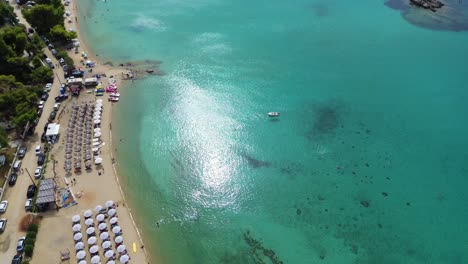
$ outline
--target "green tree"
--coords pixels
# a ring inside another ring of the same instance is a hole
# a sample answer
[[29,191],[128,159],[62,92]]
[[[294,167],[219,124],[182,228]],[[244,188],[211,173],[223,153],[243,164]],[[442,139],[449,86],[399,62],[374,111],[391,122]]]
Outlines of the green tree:
[[11,75],[0,75],[0,90],[1,92],[10,91],[17,88],[23,88],[23,84],[21,82],[17,82],[15,76]]
[[1,1],[0,4],[0,25],[2,25],[4,24],[6,20],[14,18],[13,17],[13,7],[10,6],[3,1]]
[[29,74],[31,73],[31,68],[29,64],[29,60],[28,58],[20,57],[12,57],[8,59],[7,58],[8,67],[3,71],[7,74],[11,74],[15,75],[16,79],[24,83],[28,81]]
[[64,9],[63,5],[58,5],[60,6],[55,7],[51,5],[37,5],[27,10],[24,10],[23,13],[24,16],[31,25],[36,28],[36,31],[40,34],[45,34],[49,33],[50,29],[56,25],[63,25],[63,19]]
[[31,74],[31,79],[32,83],[37,84],[49,82],[52,78],[53,74],[53,71],[49,68],[45,66],[41,66],[31,71],[33,72]]
[[60,43],[64,44],[70,42],[72,39],[77,37],[77,36],[76,32],[71,32],[67,31],[63,25],[58,25],[60,24],[56,25],[50,30],[50,35],[52,39]]
[[8,137],[7,132],[4,130],[6,129],[0,128],[0,145],[2,148],[8,145],[9,140]]
[[44,65],[42,64],[41,59],[39,55],[35,55],[32,60],[32,65],[33,63],[34,68],[36,68],[36,69]]
[[22,56],[24,52],[26,46],[27,40],[27,36],[25,32],[24,31],[24,27],[18,26],[14,26],[16,27],[9,27],[5,28],[1,36],[7,45],[8,45],[15,51],[17,56]]
[[24,251],[26,256],[28,257],[32,257],[33,253],[34,247],[33,245],[26,245],[25,247],[25,251]]

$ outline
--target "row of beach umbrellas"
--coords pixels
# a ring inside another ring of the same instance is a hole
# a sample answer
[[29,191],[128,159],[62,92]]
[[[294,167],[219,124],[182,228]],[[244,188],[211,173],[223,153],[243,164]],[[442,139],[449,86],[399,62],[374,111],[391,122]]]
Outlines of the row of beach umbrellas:
[[[82,225],[80,224],[81,216],[77,215],[72,216],[72,229],[74,233],[76,256],[78,260],[78,263],[87,263],[85,259],[87,255],[85,244],[87,241],[91,264],[95,264],[100,263],[101,259],[99,252],[102,247],[103,256],[108,260],[107,264],[117,263],[113,260],[117,260],[121,263],[128,263],[129,259],[125,245],[123,245],[123,238],[121,235],[121,229],[119,225],[114,202],[110,200],[106,202],[107,209],[105,209],[100,205],[96,206],[94,210],[96,213],[96,219],[98,222],[97,229],[101,232],[99,238],[102,240],[101,247],[97,244],[96,230],[92,216],[93,216],[93,212],[90,210],[83,211],[84,221],[86,228],[85,232],[88,236],[88,239],[83,242]],[[115,249],[119,255],[118,258],[113,249],[109,233],[107,230],[106,215],[109,219],[112,228],[110,229],[115,236],[113,240],[115,243]]]

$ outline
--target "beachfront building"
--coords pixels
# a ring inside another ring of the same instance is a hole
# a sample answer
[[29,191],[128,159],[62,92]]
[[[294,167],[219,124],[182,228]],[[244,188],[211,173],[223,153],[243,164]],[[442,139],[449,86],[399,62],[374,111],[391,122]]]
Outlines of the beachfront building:
[[49,123],[47,127],[46,134],[45,136],[48,142],[52,142],[53,143],[57,141],[59,137],[59,135],[60,125],[56,123]]
[[43,179],[40,183],[36,201],[36,206],[39,212],[41,212],[52,209],[56,209],[58,206],[56,202],[56,185],[53,179],[51,178],[46,178],[48,179]]

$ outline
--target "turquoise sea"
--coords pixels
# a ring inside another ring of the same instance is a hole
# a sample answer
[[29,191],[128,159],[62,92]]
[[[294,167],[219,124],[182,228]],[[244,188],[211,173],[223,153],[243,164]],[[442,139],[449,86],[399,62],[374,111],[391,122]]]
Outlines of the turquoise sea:
[[[106,1],[79,0],[80,22],[95,53],[105,60],[117,62],[152,60],[160,61],[164,76],[151,76],[129,84],[115,110],[113,125],[118,167],[154,263],[264,263],[455,264],[468,263],[468,138],[468,34],[464,25],[468,4],[449,0],[450,6],[426,19],[427,11],[409,9],[400,2],[385,5],[384,1],[345,1],[303,0],[284,1],[208,0],[110,0]],[[437,25],[451,16],[445,10],[456,11],[456,19],[444,26]],[[282,115],[276,119],[267,117],[268,111],[278,111]]]

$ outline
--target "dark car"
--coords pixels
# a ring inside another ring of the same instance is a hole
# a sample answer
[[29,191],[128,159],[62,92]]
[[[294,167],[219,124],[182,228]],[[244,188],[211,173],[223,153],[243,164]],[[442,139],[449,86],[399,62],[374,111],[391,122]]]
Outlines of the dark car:
[[68,99],[68,95],[66,94],[64,95],[62,95],[55,97],[55,102],[61,102],[67,99]]
[[10,186],[14,186],[17,180],[17,175],[16,173],[12,173],[9,178],[9,184]]
[[54,57],[57,58],[58,53],[55,49],[51,49],[51,52]]
[[49,43],[47,47],[48,47],[49,50],[51,50],[55,48],[52,44]]
[[49,94],[48,93],[44,93],[41,97],[42,102],[43,101],[47,101],[47,100],[49,96]]
[[14,256],[11,263],[14,264],[21,264],[21,263],[23,259],[23,258],[22,254],[18,254]]
[[33,28],[28,28],[28,32],[31,34],[33,34],[35,32]]
[[28,189],[27,190],[27,195],[26,195],[28,199],[31,198],[33,198],[35,194],[37,187],[34,185],[29,185]]
[[38,166],[42,166],[44,164],[45,160],[45,155],[42,153],[41,152],[38,156],[38,158],[37,162]]
[[17,246],[17,253],[20,254],[24,251],[25,241],[26,238],[25,237],[21,237],[18,241]]
[[49,119],[49,121],[53,121],[55,119],[57,112],[56,111],[52,111],[50,114]]
[[27,149],[25,146],[21,146],[19,149],[18,154],[18,158],[22,159],[22,157],[23,159],[26,153]]

